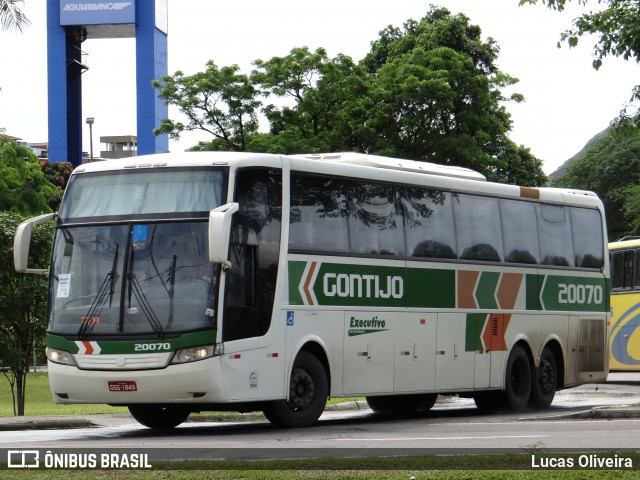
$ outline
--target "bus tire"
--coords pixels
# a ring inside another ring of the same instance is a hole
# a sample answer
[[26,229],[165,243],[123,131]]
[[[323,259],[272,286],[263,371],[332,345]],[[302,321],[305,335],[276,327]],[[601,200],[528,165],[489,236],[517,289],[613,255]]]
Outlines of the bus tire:
[[557,387],[558,377],[558,372],[556,359],[550,348],[545,347],[542,352],[538,367],[534,369],[532,385],[531,402],[534,407],[541,409],[549,408],[554,398]]
[[314,425],[324,410],[328,396],[328,379],[323,365],[317,357],[308,351],[301,351],[295,360],[291,375],[290,384],[289,400],[279,400],[267,403],[263,410],[265,416],[274,426],[288,428],[300,428]]
[[431,409],[435,403],[438,395],[436,394],[417,394],[415,395],[400,395],[378,396],[370,396],[366,397],[367,402],[374,413],[383,414],[392,414],[397,415],[412,414],[418,411],[427,411]]
[[132,417],[142,425],[149,428],[165,430],[174,428],[184,422],[190,414],[190,410],[178,405],[141,405],[129,405],[128,408]]
[[512,350],[507,363],[505,386],[505,393],[508,406],[514,411],[518,412],[526,409],[530,398],[532,386],[532,373],[531,364],[528,356],[524,348],[520,345],[515,345]]

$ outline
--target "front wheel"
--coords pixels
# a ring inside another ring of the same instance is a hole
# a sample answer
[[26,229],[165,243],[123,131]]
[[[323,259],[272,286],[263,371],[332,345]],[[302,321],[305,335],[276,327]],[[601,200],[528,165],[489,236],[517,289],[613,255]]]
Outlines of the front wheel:
[[179,425],[185,421],[190,414],[190,410],[178,405],[131,405],[127,407],[134,419],[144,426],[154,429],[171,429]]
[[298,428],[312,426],[318,419],[324,410],[328,396],[328,380],[324,367],[317,357],[306,351],[301,351],[295,361],[292,371],[290,382],[289,400],[279,400],[268,403],[264,408],[263,412],[266,418],[277,427]]

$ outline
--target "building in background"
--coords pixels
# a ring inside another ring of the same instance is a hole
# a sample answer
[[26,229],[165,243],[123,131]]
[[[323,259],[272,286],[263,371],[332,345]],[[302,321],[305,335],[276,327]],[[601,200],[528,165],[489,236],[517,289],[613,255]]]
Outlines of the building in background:
[[121,158],[133,157],[137,155],[137,137],[132,135],[127,135],[123,136],[100,136],[100,142],[106,144],[106,150],[100,150],[100,160],[118,159]]

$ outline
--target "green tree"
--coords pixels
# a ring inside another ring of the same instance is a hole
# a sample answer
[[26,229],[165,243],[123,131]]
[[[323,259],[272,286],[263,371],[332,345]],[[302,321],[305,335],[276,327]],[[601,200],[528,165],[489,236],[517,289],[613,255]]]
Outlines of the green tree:
[[[182,131],[196,128],[214,134],[211,142],[201,142],[194,150],[245,150],[278,153],[357,151],[473,168],[485,174],[490,180],[536,184],[544,178],[539,162],[529,153],[511,146],[507,134],[511,127],[511,118],[504,105],[507,100],[522,101],[521,94],[503,95],[502,90],[515,84],[517,80],[502,72],[494,65],[500,50],[492,39],[482,41],[480,28],[471,24],[465,15],[453,15],[446,9],[433,7],[421,21],[407,21],[403,30],[389,26],[372,45],[371,51],[359,64],[343,54],[330,59],[324,49],[293,48],[287,56],[254,61],[256,68],[248,78],[239,74],[236,67],[230,67],[227,77],[210,61],[206,72],[187,78],[179,72],[156,83],[162,97],[171,105],[175,105],[190,119],[187,125],[167,119],[156,133],[168,133],[175,137]],[[267,104],[262,110],[270,125],[269,133],[258,133],[255,113],[261,102],[256,99],[259,91]],[[230,99],[241,99],[241,115],[234,115]],[[221,77],[237,79],[231,82],[221,81]]]
[[307,47],[292,49],[289,55],[282,57],[274,57],[267,61],[257,60],[253,63],[257,68],[252,74],[253,81],[260,86],[267,97],[279,99],[278,103],[288,102],[293,105],[281,105],[269,104],[263,110],[270,124],[271,146],[268,145],[268,138],[261,139],[263,145],[273,151],[284,153],[304,153],[360,150],[364,147],[357,133],[364,120],[364,111],[358,108],[363,96],[367,95],[367,81],[363,69],[354,63],[350,57],[340,54],[331,59],[322,47],[311,53]]
[[511,128],[511,119],[504,105],[505,100],[522,101],[523,97],[517,93],[505,98],[501,90],[517,83],[516,79],[500,71],[495,64],[500,50],[493,39],[482,40],[480,27],[469,24],[469,19],[462,14],[452,15],[447,9],[433,7],[421,21],[409,20],[402,29],[391,26],[380,32],[380,38],[372,43],[371,51],[361,62],[371,76],[371,115],[368,124],[377,135],[372,151],[388,155],[473,168],[498,181],[505,180],[495,175],[506,168],[506,160],[502,158],[507,133]]
[[495,171],[492,172],[491,177],[498,179],[503,183],[532,187],[544,185],[549,181],[542,169],[542,161],[536,157],[531,153],[530,149],[522,145],[517,145],[513,141],[506,139],[502,147],[502,151],[500,155],[502,162],[495,167]]
[[[0,248],[0,364],[3,368],[3,374],[9,382],[13,398],[14,414],[24,415],[26,384],[27,377],[34,346],[41,341],[45,334],[47,306],[47,282],[46,277],[28,274],[20,274],[15,271],[13,261],[13,248]],[[31,238],[30,263],[34,268],[44,268],[49,263],[53,231],[52,221],[34,228]],[[0,213],[0,244],[7,246],[13,245],[16,228],[25,217],[10,213]]]
[[201,130],[210,133],[214,138],[213,146],[218,150],[242,151],[246,149],[247,139],[258,130],[257,113],[261,103],[257,98],[258,92],[247,75],[241,74],[237,65],[218,68],[213,61],[208,61],[205,72],[200,72],[187,77],[179,70],[172,76],[165,76],[161,80],[153,82],[153,86],[160,90],[158,95],[170,105],[175,105],[187,119],[187,124],[167,119],[162,120],[160,127],[153,132],[157,135],[168,134],[171,138],[178,139],[183,131]]
[[[605,58],[609,56],[621,57],[625,60],[634,59],[636,63],[640,61],[640,11],[638,0],[598,0],[597,4],[606,6],[600,10],[582,14],[573,20],[573,27],[566,30],[560,34],[559,47],[563,42],[572,47],[578,45],[579,39],[585,36],[590,41],[595,36],[593,67],[598,70],[602,65]],[[640,117],[635,109],[629,105],[623,109],[617,123],[621,126],[628,126],[634,124],[640,128]],[[572,0],[519,0],[519,5],[541,3],[552,10],[563,11],[566,4]],[[630,102],[640,100],[640,84],[633,88]],[[588,0],[576,0],[578,4],[586,5]]]
[[625,235],[640,235],[640,230],[637,229],[637,212],[633,207],[638,192],[637,188],[631,188],[640,185],[640,133],[632,132],[621,134],[614,131],[594,142],[585,153],[570,164],[562,177],[554,182],[554,186],[582,189],[593,191],[599,195],[605,205],[609,234],[610,238],[615,239]]
[[21,31],[31,23],[22,10],[17,4],[17,0],[0,0],[0,30],[11,30],[13,29]]
[[0,137],[0,211],[24,214],[36,214],[50,211],[58,205],[63,191],[46,180],[36,156],[26,147],[4,137]]
[[612,240],[616,240],[622,236],[629,235],[636,236],[640,236],[640,215],[637,214],[640,212],[640,185],[636,184],[629,184],[615,190],[611,195],[612,201],[622,206],[622,215],[626,223],[625,230],[621,235],[611,236]]

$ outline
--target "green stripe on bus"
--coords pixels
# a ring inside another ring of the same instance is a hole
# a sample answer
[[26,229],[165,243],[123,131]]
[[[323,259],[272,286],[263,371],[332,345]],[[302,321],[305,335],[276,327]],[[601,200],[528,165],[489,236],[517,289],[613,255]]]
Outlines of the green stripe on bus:
[[482,272],[479,279],[475,294],[478,306],[481,309],[491,309],[495,310],[498,309],[496,298],[496,292],[500,276],[500,272]]
[[539,279],[545,278],[535,274],[527,274],[525,278],[526,287],[526,310],[541,310],[540,300],[539,295]]
[[482,334],[488,315],[484,313],[467,314],[466,319],[465,344],[465,352],[478,351],[484,351],[484,348],[482,340]]
[[298,287],[300,282],[306,266],[306,262],[288,262],[289,286],[289,301],[291,304],[298,305],[304,304],[303,300]]
[[83,342],[95,344],[99,347],[99,354],[139,354],[165,352],[174,352],[182,348],[204,345],[214,344],[216,337],[216,330],[209,330],[207,331],[193,332],[183,334],[176,338],[166,339],[122,340],[95,340],[89,339],[81,341],[73,339],[69,339],[59,335],[47,334],[47,346],[53,348],[63,350],[73,354],[77,354]]
[[[289,304],[352,307],[392,307],[453,309],[457,307],[456,287],[456,269],[406,268],[399,266],[382,266],[355,264],[326,263],[319,261],[290,261],[288,266],[289,278]],[[536,274],[526,274],[520,287],[520,303],[515,304],[513,309],[530,311],[551,310],[573,312],[608,312],[609,285],[606,278],[574,275]],[[459,271],[478,272],[479,276],[473,295],[476,309],[500,311],[497,296],[500,285],[501,273],[465,268]],[[473,305],[466,309],[474,309]]]
[[455,308],[455,270],[426,269],[349,264],[321,263],[317,271],[306,262],[292,261],[289,264],[289,303],[293,305],[313,304],[333,306],[369,306],[392,307],[448,308]]

